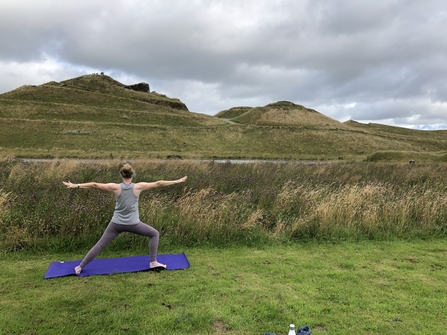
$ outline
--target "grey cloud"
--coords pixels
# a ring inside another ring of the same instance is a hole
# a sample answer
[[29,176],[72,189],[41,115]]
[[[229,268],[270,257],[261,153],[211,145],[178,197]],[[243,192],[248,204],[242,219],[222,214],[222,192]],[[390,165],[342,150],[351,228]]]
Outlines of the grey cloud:
[[[404,122],[413,111],[408,107],[417,103],[422,111],[418,122],[446,124],[447,116],[437,117],[436,110],[446,111],[447,86],[445,79],[447,72],[447,47],[443,36],[447,28],[447,12],[442,1],[389,0],[366,2],[343,0],[325,1],[321,0],[229,1],[112,1],[107,2],[77,1],[45,1],[18,0],[0,5],[0,75],[16,83],[11,77],[32,78],[25,73],[6,73],[4,69],[24,69],[27,62],[47,67],[49,58],[58,66],[56,70],[41,70],[46,74],[41,78],[57,77],[90,71],[107,71],[123,78],[147,80],[153,88],[183,100],[192,111],[214,114],[223,109],[246,104],[261,105],[279,100],[288,100],[314,108],[321,105],[321,112],[336,119],[352,116],[361,119],[387,120],[404,117],[398,121]],[[0,89],[15,87],[0,82]],[[12,67],[11,62],[23,65]],[[39,78],[36,70],[32,77]]]

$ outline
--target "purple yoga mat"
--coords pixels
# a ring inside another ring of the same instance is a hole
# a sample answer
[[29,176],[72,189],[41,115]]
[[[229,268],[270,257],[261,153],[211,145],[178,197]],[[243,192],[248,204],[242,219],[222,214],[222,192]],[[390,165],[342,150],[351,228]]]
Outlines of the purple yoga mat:
[[[85,267],[79,276],[86,276],[101,275],[121,273],[145,271],[149,270],[149,256],[130,256],[130,257],[95,259]],[[81,263],[80,259],[75,261],[63,261],[51,263],[44,277],[46,279],[71,275],[75,275],[74,268]],[[184,253],[179,254],[169,254],[157,255],[157,261],[167,265],[166,270],[176,270],[185,269],[190,267],[189,261]]]

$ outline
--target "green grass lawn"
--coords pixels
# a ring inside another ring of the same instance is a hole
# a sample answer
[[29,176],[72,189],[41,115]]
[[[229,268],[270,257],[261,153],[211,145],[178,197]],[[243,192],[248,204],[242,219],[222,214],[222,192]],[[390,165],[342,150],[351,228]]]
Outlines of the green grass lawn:
[[[185,252],[191,264],[190,269],[179,271],[147,272],[82,278],[73,276],[47,280],[42,279],[51,261],[74,260],[83,258],[84,252],[74,254],[17,252],[1,255],[0,288],[0,334],[263,334],[268,331],[287,335],[288,325],[293,322],[298,326],[310,325],[313,334],[445,334],[447,299],[445,285],[447,281],[446,264],[447,246],[445,240],[409,242],[371,242],[328,244],[309,243],[286,246],[268,246],[261,248],[232,247],[227,249],[207,248],[191,248],[172,250],[160,250],[161,253]],[[111,249],[104,250],[100,257],[119,257],[145,252],[118,252]]]

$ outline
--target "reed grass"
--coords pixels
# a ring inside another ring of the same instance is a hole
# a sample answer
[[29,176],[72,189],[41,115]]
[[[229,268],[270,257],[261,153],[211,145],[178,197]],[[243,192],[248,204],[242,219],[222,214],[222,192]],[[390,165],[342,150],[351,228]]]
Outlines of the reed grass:
[[[188,175],[187,183],[143,193],[140,198],[140,215],[142,220],[160,230],[164,245],[256,245],[276,243],[288,243],[294,240],[328,240],[332,241],[369,239],[380,240],[441,237],[447,236],[447,213],[446,166],[442,164],[412,165],[406,164],[356,163],[267,163],[241,164],[189,161],[136,160],[131,162],[137,170],[136,181],[168,180]],[[118,173],[122,160],[87,162],[72,160],[57,160],[41,163],[27,163],[13,159],[3,159],[0,164],[0,241],[2,250],[9,251],[21,249],[77,249],[90,245],[99,238],[112,215],[114,204],[113,195],[95,190],[66,189],[62,183],[63,179],[81,183],[90,181],[105,182],[121,182]],[[147,243],[146,239],[125,235],[115,241],[116,248],[138,248]]]

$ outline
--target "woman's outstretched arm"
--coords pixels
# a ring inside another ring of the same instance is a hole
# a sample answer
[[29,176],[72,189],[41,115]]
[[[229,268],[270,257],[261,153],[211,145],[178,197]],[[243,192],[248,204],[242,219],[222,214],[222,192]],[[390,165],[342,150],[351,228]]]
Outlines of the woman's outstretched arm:
[[176,180],[172,180],[168,181],[162,180],[154,182],[140,182],[135,184],[135,191],[139,191],[139,192],[152,189],[154,188],[168,186],[176,184],[185,182],[187,178],[187,176],[183,176],[185,177]]
[[73,183],[69,181],[64,181],[63,184],[69,188],[73,188],[94,189],[98,189],[104,191],[113,192],[115,193],[120,191],[120,185],[115,183],[102,183],[92,182],[77,184]]

